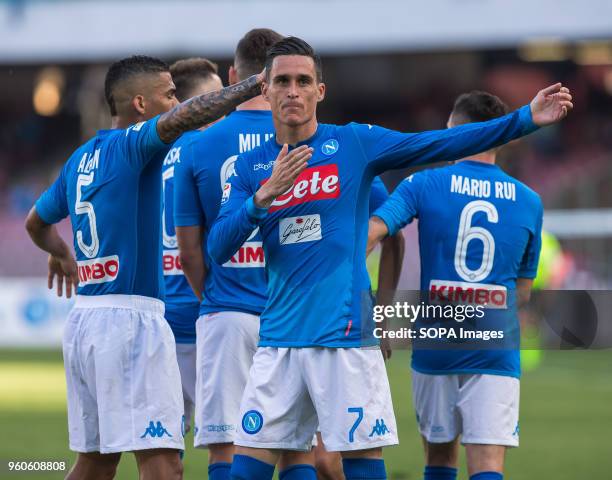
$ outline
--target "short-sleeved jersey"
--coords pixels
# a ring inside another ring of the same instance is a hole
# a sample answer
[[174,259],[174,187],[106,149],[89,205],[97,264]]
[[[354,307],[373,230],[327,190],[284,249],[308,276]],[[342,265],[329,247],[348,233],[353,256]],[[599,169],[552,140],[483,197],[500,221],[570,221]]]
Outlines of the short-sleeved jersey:
[[181,145],[197,135],[198,131],[191,131],[184,134],[169,151],[164,159],[162,172],[163,200],[162,222],[163,270],[165,285],[165,317],[170,325],[177,343],[195,343],[196,339],[195,325],[199,311],[199,302],[185,276],[180,263],[178,246],[174,223],[174,175],[181,158]]
[[162,162],[170,146],[161,142],[156,129],[156,118],[122,129],[100,131],[97,135],[75,151],[64,165],[57,179],[48,190],[44,192],[34,205],[43,222],[54,224],[69,215],[72,225],[79,280],[78,295],[124,294],[163,298],[161,231],[161,176]]
[[[518,345],[520,333],[516,308],[516,278],[535,278],[540,250],[543,209],[539,196],[522,183],[506,174],[496,165],[467,160],[447,167],[417,173],[402,182],[384,205],[373,214],[385,222],[392,235],[414,218],[418,218],[421,272],[421,288],[430,304],[450,303],[483,307],[479,313],[473,312],[473,321],[449,319],[443,322],[446,327],[454,327],[460,339],[466,330],[503,332],[503,338],[480,343],[482,350],[469,348],[457,343],[455,338],[439,340],[438,347],[444,343],[447,347],[430,349],[431,341],[415,342],[412,361],[415,371],[431,374],[485,373],[520,377],[520,367]],[[431,319],[418,318],[415,330],[433,326]],[[439,317],[433,321],[439,326]]]
[[370,125],[351,124],[342,126],[320,124],[312,137],[297,145],[307,144],[315,150],[307,168],[299,175],[291,189],[276,198],[268,210],[255,207],[253,197],[258,188],[270,178],[273,164],[281,148],[275,140],[239,157],[235,167],[235,172],[224,188],[221,210],[208,238],[209,252],[214,260],[223,263],[230,258],[254,228],[259,227],[263,242],[268,278],[268,300],[261,316],[260,345],[280,347],[352,347],[378,344],[372,333],[372,300],[365,259],[368,224],[368,210],[370,190],[374,177],[388,169],[405,167],[416,164],[455,159],[487,149],[525,134],[535,129],[528,106],[512,114],[486,123],[464,125],[456,129],[410,134],[405,134]]
[[205,243],[211,226],[218,214],[222,195],[222,189],[227,179],[234,171],[234,164],[239,154],[246,152],[264,143],[275,135],[271,112],[263,110],[237,110],[204,131],[180,140],[180,161],[175,170],[175,204],[174,213],[176,226],[191,226],[200,225],[204,227],[203,253],[207,270],[203,290],[203,298],[200,308],[200,314],[222,311],[237,311],[259,315],[265,306],[267,281],[264,268],[265,262],[260,232],[254,230],[231,258],[220,265],[211,260]]

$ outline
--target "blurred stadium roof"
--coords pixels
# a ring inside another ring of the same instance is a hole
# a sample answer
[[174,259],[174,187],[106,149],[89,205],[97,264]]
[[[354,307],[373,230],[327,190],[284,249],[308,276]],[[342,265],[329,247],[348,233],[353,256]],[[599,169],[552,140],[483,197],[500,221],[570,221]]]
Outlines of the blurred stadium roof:
[[574,41],[584,39],[612,38],[612,0],[433,0],[422,2],[394,0],[380,1],[358,0],[298,0],[290,2],[272,0],[138,1],[5,0],[0,5],[0,63],[28,63],[44,61],[81,61],[106,60],[138,52],[158,55],[191,54],[214,56],[230,56],[239,37],[250,28],[264,26],[308,39],[320,52],[328,54],[446,48],[495,48],[514,47],[534,41]]

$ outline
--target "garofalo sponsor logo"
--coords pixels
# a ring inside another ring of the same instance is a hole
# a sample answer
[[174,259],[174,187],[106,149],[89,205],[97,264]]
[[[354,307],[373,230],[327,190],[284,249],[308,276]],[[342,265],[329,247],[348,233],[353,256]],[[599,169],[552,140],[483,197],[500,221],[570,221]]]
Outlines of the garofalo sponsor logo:
[[281,245],[314,241],[322,239],[321,219],[319,214],[314,214],[295,217],[289,217],[281,219],[279,223],[279,241]]

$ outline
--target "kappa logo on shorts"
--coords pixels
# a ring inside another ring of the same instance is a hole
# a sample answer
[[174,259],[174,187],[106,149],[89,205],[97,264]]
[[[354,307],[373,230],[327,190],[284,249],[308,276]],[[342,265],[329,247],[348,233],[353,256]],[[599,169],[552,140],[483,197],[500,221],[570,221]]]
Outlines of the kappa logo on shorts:
[[248,434],[252,435],[258,433],[261,429],[263,425],[263,418],[262,414],[258,411],[254,410],[250,410],[245,413],[242,420],[242,427],[244,431]]
[[369,436],[370,437],[374,436],[376,434],[377,436],[381,436],[385,435],[390,432],[388,428],[384,422],[384,419],[376,419],[376,423],[373,427],[372,431]]
[[518,436],[520,432],[519,422],[517,422],[515,429],[512,435],[513,436]]
[[160,421],[154,422],[155,421],[150,421],[148,426],[143,434],[140,438],[145,438],[148,434],[153,438],[160,438],[164,436],[164,434],[171,438],[172,436],[162,424]]

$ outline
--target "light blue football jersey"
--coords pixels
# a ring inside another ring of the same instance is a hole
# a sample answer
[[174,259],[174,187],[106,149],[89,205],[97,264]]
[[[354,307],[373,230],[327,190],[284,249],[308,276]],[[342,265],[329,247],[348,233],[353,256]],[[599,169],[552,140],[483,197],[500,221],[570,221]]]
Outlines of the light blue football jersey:
[[169,151],[164,159],[162,173],[163,195],[162,228],[163,260],[162,264],[166,291],[165,300],[165,316],[173,332],[176,342],[192,344],[196,342],[196,335],[195,324],[197,320],[199,311],[199,302],[185,276],[180,263],[178,245],[174,223],[174,177],[176,169],[181,160],[182,145],[198,134],[198,131],[191,131],[184,134]]
[[57,179],[35,204],[36,211],[43,221],[52,225],[69,215],[72,225],[79,279],[78,295],[124,294],[144,296],[163,299],[161,224],[162,162],[171,146],[160,141],[156,128],[158,116],[125,129],[103,130],[73,153],[63,167]]
[[[415,331],[419,334],[426,328],[452,328],[458,337],[435,339],[417,337],[413,343],[412,367],[422,373],[435,374],[484,373],[520,377],[519,341],[520,331],[516,306],[516,278],[535,278],[540,251],[543,208],[539,196],[522,183],[506,174],[496,165],[466,160],[450,166],[417,173],[402,182],[384,205],[373,214],[384,221],[392,235],[414,218],[418,218],[421,273],[421,289],[428,304],[480,306],[480,312],[473,311],[468,318],[449,318],[420,316],[415,325]],[[500,338],[471,337],[467,332],[502,332]]]
[[234,164],[238,155],[261,145],[273,137],[274,129],[271,112],[264,110],[237,110],[204,131],[182,139],[177,144],[180,149],[180,162],[175,166],[174,217],[176,226],[204,226],[204,235],[202,248],[207,272],[202,290],[203,298],[200,308],[200,314],[224,311],[236,311],[259,315],[265,306],[267,282],[264,266],[265,262],[261,236],[257,230],[252,231],[236,253],[224,263],[218,264],[211,260],[206,247],[208,233],[218,213],[222,195],[222,189],[227,179],[234,171]]
[[298,145],[307,144],[314,149],[313,156],[290,190],[276,198],[269,210],[255,207],[253,197],[258,188],[270,178],[273,164],[281,148],[274,140],[240,156],[235,165],[235,171],[224,188],[219,215],[209,234],[208,249],[212,258],[219,263],[227,263],[257,226],[262,236],[268,279],[268,299],[261,317],[260,345],[279,347],[354,347],[379,343],[373,335],[372,300],[365,259],[367,237],[369,196],[374,177],[387,170],[425,163],[457,159],[488,149],[526,134],[537,128],[532,122],[530,108],[526,106],[509,115],[489,122],[468,124],[451,130],[406,134],[370,125],[352,124],[341,126],[319,124],[315,135]]

